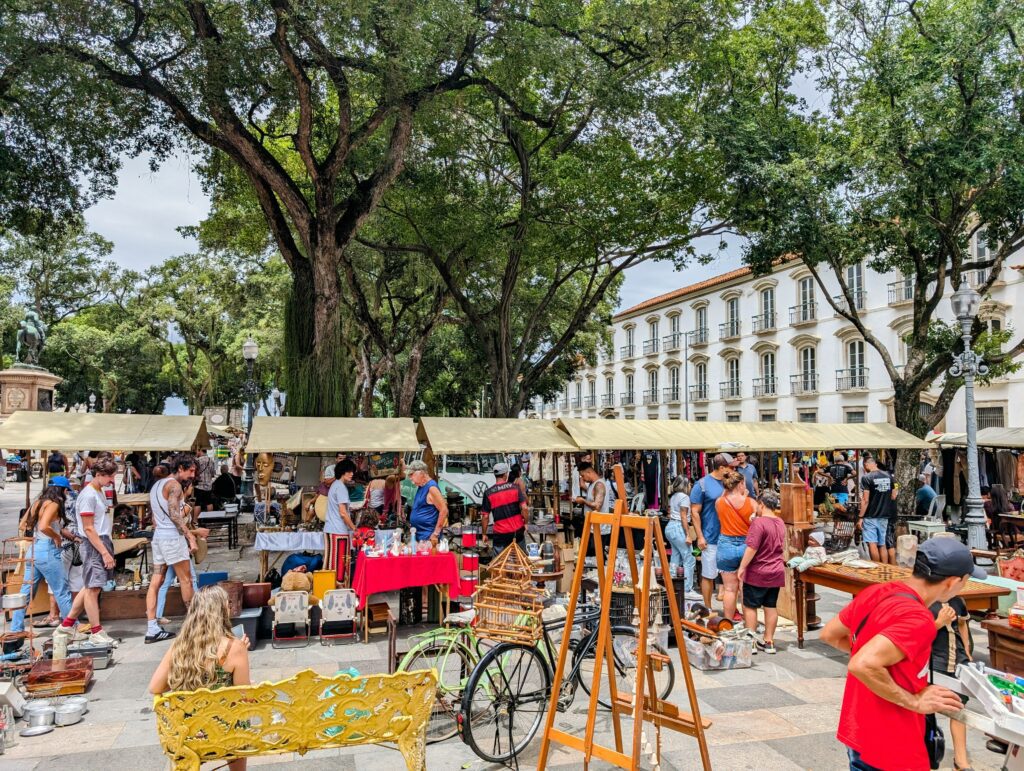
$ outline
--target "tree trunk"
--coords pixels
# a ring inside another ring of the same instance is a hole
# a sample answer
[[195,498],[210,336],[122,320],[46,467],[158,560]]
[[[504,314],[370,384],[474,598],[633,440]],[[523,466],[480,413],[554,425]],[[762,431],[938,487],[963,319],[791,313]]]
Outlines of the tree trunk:
[[[905,517],[914,516],[916,503],[916,481],[920,450],[904,450],[897,453],[894,477],[900,488],[897,499],[898,514]],[[894,415],[898,427],[918,437],[923,437],[927,434],[928,426],[920,411],[920,392],[908,389],[900,384],[894,390]]]
[[293,281],[285,312],[285,330],[284,349],[286,353],[284,379],[288,396],[288,413],[292,416],[351,416],[353,383],[352,365],[343,339],[341,317],[341,286],[332,249],[324,249],[315,258],[312,265],[306,261],[296,261],[292,266]]
[[426,344],[426,338],[413,344],[404,372],[398,372],[400,365],[397,361],[392,368],[392,379],[397,386],[394,390],[397,416],[402,417],[411,417],[417,391],[419,373],[421,368],[423,351]]

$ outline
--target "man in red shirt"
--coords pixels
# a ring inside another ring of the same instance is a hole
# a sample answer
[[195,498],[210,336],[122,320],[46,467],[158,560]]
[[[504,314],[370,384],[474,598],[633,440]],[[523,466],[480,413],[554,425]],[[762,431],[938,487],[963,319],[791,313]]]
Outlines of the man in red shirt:
[[515,540],[522,545],[528,511],[528,504],[522,488],[513,482],[509,482],[510,466],[506,463],[501,462],[494,465],[493,471],[497,482],[482,495],[482,531],[486,537],[488,526],[488,515],[490,515],[492,534],[491,538],[495,548],[499,553]]
[[962,592],[968,577],[986,578],[985,570],[975,566],[968,547],[953,538],[932,538],[920,545],[911,578],[872,586],[858,594],[821,632],[822,641],[851,654],[837,737],[847,747],[851,771],[913,771],[930,768],[924,741],[924,715],[959,711],[962,705],[958,695],[945,688],[928,684],[930,653],[936,630],[929,608],[935,602],[945,602]]

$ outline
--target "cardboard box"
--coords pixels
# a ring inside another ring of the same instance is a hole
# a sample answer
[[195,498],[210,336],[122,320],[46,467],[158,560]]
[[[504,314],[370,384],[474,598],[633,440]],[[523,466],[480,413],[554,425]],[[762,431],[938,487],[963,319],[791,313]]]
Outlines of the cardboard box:
[[562,545],[556,553],[559,560],[563,574],[558,583],[558,591],[561,593],[567,593],[571,591],[576,565],[576,553],[574,548]]

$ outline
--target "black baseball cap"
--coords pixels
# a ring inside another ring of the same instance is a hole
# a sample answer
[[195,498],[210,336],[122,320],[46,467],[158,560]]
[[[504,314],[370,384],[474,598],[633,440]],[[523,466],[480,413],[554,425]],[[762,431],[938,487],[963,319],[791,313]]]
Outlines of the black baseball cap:
[[943,537],[932,537],[918,546],[916,561],[923,564],[931,575],[943,577],[960,577],[967,575],[976,579],[983,580],[987,578],[988,574],[983,568],[976,566],[970,551],[968,547],[955,538]]

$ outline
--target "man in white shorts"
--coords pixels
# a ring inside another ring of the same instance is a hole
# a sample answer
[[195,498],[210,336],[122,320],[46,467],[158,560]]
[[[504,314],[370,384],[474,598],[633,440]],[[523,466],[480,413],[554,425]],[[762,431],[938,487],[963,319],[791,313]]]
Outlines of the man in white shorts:
[[183,452],[171,460],[171,475],[158,481],[151,490],[150,508],[153,516],[154,530],[152,548],[154,568],[153,575],[147,594],[147,631],[144,642],[148,644],[172,639],[176,634],[165,630],[158,623],[156,614],[159,589],[166,576],[168,567],[173,569],[178,578],[183,602],[188,605],[191,601],[193,594],[190,563],[191,553],[196,550],[196,541],[188,526],[184,509],[184,488],[194,479],[197,466],[195,456]]

